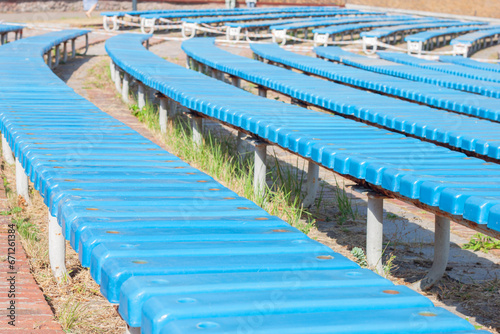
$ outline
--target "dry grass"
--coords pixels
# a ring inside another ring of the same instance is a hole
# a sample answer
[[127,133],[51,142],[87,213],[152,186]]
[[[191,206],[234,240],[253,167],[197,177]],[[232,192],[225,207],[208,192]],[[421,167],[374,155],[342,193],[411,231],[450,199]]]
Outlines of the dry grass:
[[[28,256],[32,274],[42,290],[47,301],[53,310],[56,318],[66,332],[78,334],[112,334],[124,332],[125,324],[121,319],[113,306],[100,294],[99,287],[92,279],[88,269],[80,266],[77,253],[67,244],[66,250],[67,254],[66,263],[69,274],[61,283],[57,283],[52,274],[48,257],[47,222],[47,209],[40,194],[30,186],[31,198],[31,206],[27,207],[15,194],[15,167],[2,162],[2,175],[6,189],[13,220],[18,223],[18,230],[21,235],[22,244]],[[23,208],[19,212],[14,208]]]

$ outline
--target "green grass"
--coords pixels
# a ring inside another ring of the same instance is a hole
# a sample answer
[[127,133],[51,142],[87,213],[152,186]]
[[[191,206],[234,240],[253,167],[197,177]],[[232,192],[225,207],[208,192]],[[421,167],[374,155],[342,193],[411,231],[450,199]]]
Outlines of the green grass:
[[462,246],[461,248],[476,251],[481,251],[485,253],[489,253],[489,250],[496,249],[500,249],[500,241],[493,238],[485,235],[481,233],[477,233],[471,237],[470,241]]
[[[253,201],[272,215],[278,216],[305,233],[309,232],[315,223],[310,213],[302,207],[303,194],[301,188],[303,184],[304,174],[298,166],[298,159],[296,165],[281,165],[277,158],[269,159],[268,175],[271,185],[267,186],[263,194],[255,193],[253,183],[253,159],[251,154],[247,154],[243,159],[238,158],[236,136],[205,132],[203,136],[203,143],[199,146],[194,145],[192,138],[192,132],[189,122],[185,117],[177,116],[172,126],[168,127],[167,133],[164,138],[169,151],[195,167],[207,173],[238,194]],[[147,102],[146,106],[140,110],[136,105],[130,105],[130,111],[142,122],[155,132],[159,133],[158,107]]]
[[352,204],[352,199],[345,190],[345,185],[344,183],[341,188],[336,178],[335,179],[336,184],[335,193],[336,197],[335,197],[338,210],[339,210],[338,225],[342,225],[350,220],[355,221],[358,215],[356,207]]

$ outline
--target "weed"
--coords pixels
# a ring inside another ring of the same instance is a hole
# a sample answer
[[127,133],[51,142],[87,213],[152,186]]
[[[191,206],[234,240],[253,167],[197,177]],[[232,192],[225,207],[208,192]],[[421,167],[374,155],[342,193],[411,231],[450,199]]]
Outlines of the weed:
[[364,253],[363,249],[358,247],[354,247],[351,251],[351,253],[356,259],[356,261],[360,266],[364,268],[368,266],[365,253]]
[[394,261],[396,258],[396,256],[392,254],[391,254],[389,258],[386,262],[383,267],[384,276],[387,277],[390,275],[392,270],[394,266]]
[[19,213],[23,210],[22,209],[21,207],[15,207],[11,209],[12,210],[4,211],[0,212],[0,215],[7,216],[7,215],[11,215]]
[[394,220],[398,218],[399,216],[395,214],[391,213],[387,213],[386,218],[390,220]]
[[86,312],[86,308],[79,302],[72,302],[71,300],[67,300],[60,308],[58,311],[58,320],[62,327],[64,331],[68,333],[72,331],[75,327],[81,324],[80,318],[81,320]]
[[37,226],[26,219],[20,218],[22,219],[13,219],[13,223],[17,225],[16,226],[18,232],[22,237],[28,241],[34,241],[36,242],[40,240],[38,236],[39,232],[40,232]]
[[338,182],[335,177],[336,186],[335,190],[336,196],[337,207],[339,211],[339,225],[342,225],[350,219],[355,221],[357,217],[357,210],[353,208],[352,200],[347,194],[345,190],[345,185],[344,183],[341,189]]
[[485,235],[481,233],[477,233],[471,237],[471,240],[467,243],[463,245],[462,246],[463,249],[467,249],[475,251],[481,250],[482,252],[487,253],[492,249],[500,249],[500,240],[496,240],[491,237]]

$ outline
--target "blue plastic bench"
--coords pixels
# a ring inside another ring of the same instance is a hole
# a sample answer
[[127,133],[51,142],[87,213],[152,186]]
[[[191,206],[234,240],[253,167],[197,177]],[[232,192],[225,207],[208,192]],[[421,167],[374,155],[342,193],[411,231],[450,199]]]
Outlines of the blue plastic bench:
[[450,74],[461,77],[498,83],[500,83],[500,74],[489,71],[485,71],[478,69],[471,69],[461,66],[441,61],[433,61],[419,58],[406,54],[390,52],[379,52],[378,54],[380,58],[398,63],[412,66],[425,69],[430,69],[439,72]]
[[24,26],[18,25],[4,24],[0,24],[0,45],[2,45],[8,42],[8,34],[12,31],[15,35],[15,40],[22,38],[22,34],[23,32]]
[[[107,40],[107,50],[115,64],[113,68],[124,72],[124,82],[129,82],[131,76],[139,81],[139,97],[144,95],[145,86],[152,88],[160,94],[199,115],[208,117],[233,127],[240,132],[249,134],[264,142],[256,151],[255,175],[265,175],[265,143],[278,145],[309,160],[308,180],[314,180],[320,165],[390,196],[399,198],[437,214],[436,225],[439,232],[435,247],[449,247],[449,242],[440,237],[449,236],[449,224],[442,216],[452,215],[454,220],[492,235],[498,236],[498,216],[489,214],[489,210],[496,211],[497,186],[493,180],[500,167],[438,146],[349,120],[259,97],[203,75],[194,73],[164,60],[148,52],[139,44],[140,36],[124,35]],[[382,224],[382,214],[373,213],[366,222],[377,231]],[[164,124],[172,111],[165,102],[160,105],[160,125]],[[382,198],[369,197],[369,208],[381,208]],[[376,264],[380,256],[372,256],[370,251],[368,257],[370,264]],[[230,69],[233,63],[226,60],[218,60],[226,69]],[[194,133],[202,127],[202,121],[193,122]],[[245,64],[247,69],[253,66],[245,58],[236,62]],[[445,268],[431,270],[429,275],[439,277],[438,273]],[[308,198],[314,190],[307,181]],[[233,83],[237,83],[239,74],[230,76]],[[220,71],[212,71],[212,75],[221,79]],[[445,250],[436,249],[436,254],[447,254]],[[370,235],[366,241],[378,240]],[[189,64],[193,66],[194,59],[188,58]],[[118,84],[122,78],[115,74]],[[261,72],[256,65],[255,75]],[[207,52],[202,47],[200,53]],[[197,67],[211,72],[202,66]],[[137,45],[131,43],[135,40]]]
[[[391,20],[394,17],[388,16],[386,20],[382,21],[356,23],[337,25],[313,29],[315,45],[327,45],[331,36],[333,41],[335,41],[336,37],[340,37],[341,42],[345,37],[348,33],[353,41],[354,39],[354,35],[359,34],[364,31],[371,30],[380,27],[401,26],[401,21],[397,16],[395,20]],[[421,18],[407,17],[405,20],[407,24],[414,24],[421,23],[436,22],[436,19],[432,18]]]
[[[375,125],[383,127],[466,152],[470,155],[480,155],[484,158],[488,158],[500,163],[500,124],[486,120],[480,120],[376,94],[319,79],[229,53],[215,46],[213,38],[197,38],[183,42],[182,47],[188,56],[197,61],[219,71],[224,72],[251,82],[265,89],[272,89],[301,102],[323,108],[330,111]],[[317,72],[324,72],[323,64],[330,65],[322,60],[312,58],[317,64]],[[352,71],[350,67],[329,63],[336,66],[335,71],[339,76],[343,69]],[[351,79],[362,81],[364,71],[358,69],[360,79]],[[252,48],[266,47],[266,44],[254,44]]]
[[[120,234],[109,235],[115,242],[104,242],[95,248],[89,262],[99,264],[99,257],[107,256],[99,277],[104,292],[109,285],[121,285],[119,312],[131,326],[141,326],[142,333],[196,333],[202,330],[233,333],[249,328],[258,333],[330,333],[339,331],[357,333],[370,329],[385,333],[466,333],[475,332],[471,325],[443,310],[434,308],[422,297],[405,288],[380,286],[382,278],[371,279],[369,272],[351,269],[352,263],[336,255],[322,255],[322,246],[308,246],[309,240],[299,233],[302,239],[298,240],[297,254],[283,242],[263,242],[260,256],[241,242],[227,243],[235,257],[221,255],[228,251],[226,245],[200,241],[189,248],[165,242],[152,246],[140,242],[133,258],[127,256],[127,250],[119,249]],[[314,143],[319,149],[333,140],[345,148],[346,159],[353,149],[345,132],[364,134],[378,145],[382,152],[388,133],[355,122],[258,97],[219,81],[170,63],[146,50],[141,44],[147,37],[130,34],[124,34],[108,39],[106,49],[119,70],[133,77],[184,107],[248,131],[297,152]],[[463,160],[463,155],[435,147],[433,151],[444,159],[454,156],[473,165],[476,159]],[[409,149],[415,141],[395,134],[400,144]],[[257,327],[253,327],[250,319],[258,315],[265,318]],[[316,256],[314,261],[305,260],[310,251]],[[139,267],[130,263],[131,258],[141,263]],[[267,247],[281,255],[268,254]],[[367,295],[372,288],[376,290],[368,300]],[[100,234],[97,230],[89,240],[93,240]],[[122,80],[118,72],[114,72],[115,79]],[[109,292],[105,296],[116,298],[116,294]],[[389,299],[394,296],[404,304]]]
[[500,42],[500,27],[496,26],[495,28],[482,30],[473,32],[453,39],[450,43],[453,47],[453,53],[456,55],[463,55],[465,58],[480,50],[489,47],[496,45]]
[[500,122],[500,108],[496,99],[475,95],[472,100],[469,93],[441,87],[437,91],[435,85],[424,83],[417,84],[412,81],[383,74],[376,73],[353,67],[334,63],[286,51],[274,44],[254,44],[250,46],[256,55],[272,62],[281,64],[312,74],[327,78],[334,81],[385,94],[443,109]]
[[[73,39],[77,31],[62,31],[29,38],[0,47],[0,118],[1,132],[16,158],[17,180],[29,176],[49,207],[49,235],[51,260],[63,260],[65,242],[56,237],[62,232],[78,252],[83,265],[87,266],[110,302],[119,304],[119,311],[134,333],[140,329],[143,334],[172,332],[197,333],[202,329],[236,332],[240,325],[238,318],[249,318],[257,314],[270,318],[259,326],[261,334],[266,330],[292,332],[288,328],[293,324],[304,332],[334,332],[344,328],[350,318],[356,324],[349,332],[356,333],[367,327],[388,333],[396,333],[403,329],[409,333],[478,333],[470,323],[443,309],[434,307],[428,299],[403,286],[397,286],[314,241],[282,221],[269,215],[250,201],[240,197],[103,112],[69,88],[43,64],[42,56],[56,44]],[[121,35],[106,45],[130,61],[138,50],[120,44]],[[304,318],[315,320],[307,326]],[[63,272],[60,267],[54,269],[59,275]],[[134,35],[138,43],[144,38]],[[266,307],[271,300],[272,310]]]
[[409,24],[387,28],[380,28],[361,33],[361,37],[363,38],[363,48],[366,54],[371,54],[377,51],[377,46],[380,46],[379,39],[382,43],[389,44],[395,44],[399,42],[403,42],[406,35],[425,30],[437,28],[445,28],[454,27],[473,26],[483,24],[483,22],[466,22],[447,20],[442,20],[437,22],[425,23]]
[[467,33],[473,31],[484,29],[484,22],[483,25],[477,26],[455,27],[442,29],[430,30],[421,32],[411,35],[406,36],[404,40],[407,42],[408,53],[412,54],[413,53],[420,54],[424,51],[429,51],[446,45],[454,38],[462,34]]
[[408,20],[410,16],[389,16],[368,12],[363,14],[366,16],[359,15],[355,17],[343,18],[345,17],[337,18],[332,18],[326,19],[322,18],[318,18],[311,20],[303,20],[299,22],[292,23],[280,22],[269,27],[269,29],[272,33],[274,42],[280,41],[282,45],[286,44],[288,33],[297,34],[298,30],[304,30],[304,38],[308,39],[308,31],[319,27],[332,26],[337,25],[337,26],[356,23],[366,22],[389,21]]
[[500,67],[498,63],[496,64],[481,62],[473,59],[456,56],[440,56],[439,60],[442,61],[459,65],[469,68],[479,69],[485,71],[490,71],[500,73]]
[[500,98],[500,85],[497,83],[459,77],[449,74],[437,72],[429,69],[416,68],[412,66],[400,64],[381,59],[375,59],[345,51],[337,47],[318,47],[314,50],[318,56],[348,65],[360,68],[377,73],[385,74],[417,82],[429,83],[434,85],[477,94],[494,98]]

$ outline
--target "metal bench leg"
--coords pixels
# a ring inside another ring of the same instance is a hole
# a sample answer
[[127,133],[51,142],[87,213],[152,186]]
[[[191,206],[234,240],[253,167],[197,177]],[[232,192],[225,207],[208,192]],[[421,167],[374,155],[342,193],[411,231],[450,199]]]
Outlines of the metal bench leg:
[[264,88],[259,86],[258,91],[258,95],[261,97],[267,97],[267,89]]
[[72,45],[72,52],[71,59],[74,59],[76,56],[76,39],[72,39],[71,41]]
[[55,62],[54,66],[57,67],[59,65],[60,61],[60,45],[56,45],[55,48]]
[[186,67],[187,69],[191,69],[191,57],[187,56],[186,59]]
[[138,83],[138,106],[140,109],[144,108],[146,104],[145,97],[145,87],[142,83]]
[[50,210],[48,214],[49,246],[49,256],[52,273],[57,280],[60,280],[67,272],[65,264],[66,250],[65,237],[64,239],[62,228],[59,224],[56,217],[51,216]]
[[169,103],[167,98],[161,98],[160,101],[159,116],[159,120],[161,132],[165,134],[167,130],[167,126],[168,112],[169,112],[168,107]]
[[52,69],[52,49],[50,49],[47,53],[47,64],[50,69]]
[[20,196],[25,199],[25,200],[29,205],[30,203],[29,192],[29,187],[28,189],[29,182],[27,174],[26,174],[24,169],[18,158],[18,157],[15,158],[16,176],[16,188],[18,196]]
[[115,74],[115,65],[113,61],[111,59],[110,61],[110,75],[113,82],[114,82],[115,78],[114,80]]
[[383,197],[375,194],[368,194],[367,221],[367,232],[366,251],[367,263],[370,268],[374,269],[378,274],[383,274],[382,258],[383,234]]
[[231,76],[232,85],[233,85],[238,88],[240,88],[241,84],[241,82],[240,78],[233,76]]
[[115,87],[118,92],[119,93],[121,94],[122,93],[122,89],[121,80],[120,71],[118,67],[119,66],[115,66],[116,71],[115,72]]
[[434,286],[443,276],[445,272],[448,263],[450,247],[450,219],[436,215],[435,218],[435,229],[434,252],[434,260],[431,269],[423,279],[413,284],[413,287],[417,290],[428,290]]
[[202,144],[203,140],[202,132],[203,134],[203,118],[195,115],[193,115],[192,120],[192,133],[194,145],[199,148]]
[[267,148],[267,144],[263,142],[259,141],[254,141],[255,152],[254,171],[254,191],[257,196],[263,196],[265,192],[266,186],[266,182],[267,168],[266,164]]
[[245,142],[246,134],[242,132],[238,131],[237,136],[237,142],[236,147],[238,155],[238,158],[241,160],[239,161],[243,161],[246,154],[247,153],[245,147]]
[[123,79],[122,89],[121,93],[122,95],[122,99],[124,103],[129,103],[129,92],[130,78],[129,74],[124,72]]
[[67,61],[68,56],[67,47],[67,42],[64,42],[63,45],[63,62],[66,63]]
[[15,163],[15,159],[14,158],[13,153],[4,135],[2,133],[2,148],[4,160],[9,164],[11,165]]
[[306,187],[307,191],[304,199],[303,204],[306,207],[313,205],[315,200],[318,188],[319,182],[319,166],[313,162],[309,160],[308,167],[307,182]]

